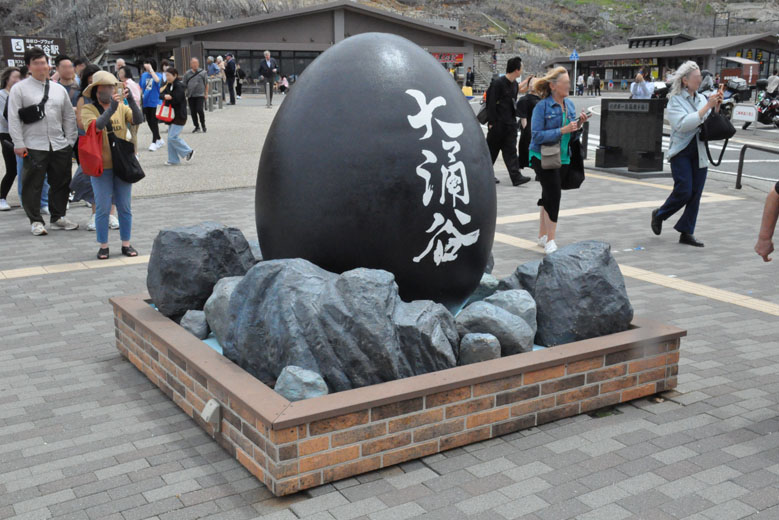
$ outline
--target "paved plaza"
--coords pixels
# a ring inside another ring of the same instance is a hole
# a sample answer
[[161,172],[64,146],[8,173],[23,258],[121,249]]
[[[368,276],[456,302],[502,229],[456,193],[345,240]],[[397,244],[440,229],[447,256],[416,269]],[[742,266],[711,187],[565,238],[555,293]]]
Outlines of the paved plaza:
[[[440,519],[481,518],[539,520],[689,519],[694,520],[779,519],[779,260],[766,264],[753,252],[768,183],[749,181],[743,190],[734,190],[732,177],[711,174],[702,203],[696,236],[706,243],[704,250],[680,245],[670,219],[658,238],[649,229],[650,212],[670,193],[670,178],[638,181],[592,171],[580,190],[563,193],[558,239],[560,245],[593,238],[609,242],[622,269],[636,314],[684,328],[678,389],[662,396],[621,405],[605,416],[578,416],[277,499],[116,350],[110,296],[144,293],[148,255],[159,228],[213,220],[241,228],[249,240],[256,239],[253,187],[262,144],[276,109],[265,110],[262,99],[246,95],[239,105],[207,114],[208,134],[182,134],[197,153],[191,163],[166,168],[166,150],[140,153],[148,177],[133,188],[133,244],[142,256],[132,260],[119,256],[119,231],[110,231],[111,261],[96,261],[95,233],[52,231],[45,237],[33,237],[22,209],[0,214],[0,519],[142,520],[206,519]],[[543,251],[535,245],[540,184],[512,188],[501,160],[496,165],[499,218],[494,250],[497,277],[509,275],[518,264],[543,257]],[[68,216],[85,226],[91,210],[74,204]],[[149,146],[149,132],[143,127],[139,141]]]

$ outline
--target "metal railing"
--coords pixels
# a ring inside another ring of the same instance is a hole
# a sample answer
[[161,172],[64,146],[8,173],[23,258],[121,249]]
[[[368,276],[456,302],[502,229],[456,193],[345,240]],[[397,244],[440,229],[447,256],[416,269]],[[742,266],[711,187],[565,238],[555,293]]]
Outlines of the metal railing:
[[751,149],[766,153],[770,153],[775,155],[779,155],[779,150],[748,144],[742,146],[739,156],[738,168],[735,189],[742,189],[742,177],[750,178],[759,180],[774,181],[777,179],[772,179],[747,175],[743,175],[743,169],[746,150]]
[[210,112],[216,108],[223,109],[223,83],[221,79],[217,77],[217,78],[208,78],[208,87],[209,89],[207,99],[207,105],[206,109]]

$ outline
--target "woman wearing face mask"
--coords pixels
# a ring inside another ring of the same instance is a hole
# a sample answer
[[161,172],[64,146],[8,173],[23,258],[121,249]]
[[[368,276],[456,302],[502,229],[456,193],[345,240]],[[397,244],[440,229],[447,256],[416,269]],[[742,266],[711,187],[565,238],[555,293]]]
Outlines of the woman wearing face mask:
[[[84,96],[92,99],[92,103],[84,106],[81,113],[84,128],[88,128],[94,120],[97,131],[103,131],[103,145],[102,150],[104,171],[100,177],[90,177],[95,197],[97,242],[101,245],[97,255],[98,259],[109,259],[108,228],[112,197],[118,211],[122,254],[133,258],[139,254],[130,244],[132,222],[131,201],[131,193],[132,185],[120,179],[113,174],[113,165],[108,133],[113,133],[115,139],[126,139],[129,125],[142,123],[143,115],[133,97],[132,91],[123,86],[113,75],[106,71],[98,71],[92,77],[92,82],[84,91]],[[123,103],[123,96],[129,100],[128,106]]]
[[681,217],[674,227],[680,234],[679,243],[703,248],[704,244],[696,239],[694,234],[700,202],[707,175],[708,161],[704,143],[699,139],[700,127],[712,109],[719,111],[723,96],[721,91],[711,95],[708,100],[697,92],[702,82],[701,72],[695,61],[688,61],[677,70],[672,83],[667,109],[668,119],[671,125],[670,145],[667,155],[670,161],[674,186],[672,193],[661,207],[652,212],[651,228],[655,235],[661,235],[663,221],[669,218],[680,209],[685,208]]

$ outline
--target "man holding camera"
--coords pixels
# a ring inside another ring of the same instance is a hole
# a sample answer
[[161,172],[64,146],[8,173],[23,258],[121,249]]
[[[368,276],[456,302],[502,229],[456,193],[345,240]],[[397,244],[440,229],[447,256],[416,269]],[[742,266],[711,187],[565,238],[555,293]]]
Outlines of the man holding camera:
[[24,158],[22,174],[22,202],[26,213],[31,222],[33,235],[39,236],[47,233],[40,209],[40,199],[44,180],[48,173],[49,191],[49,206],[52,227],[67,230],[76,230],[78,225],[65,218],[68,200],[73,150],[78,134],[75,113],[66,89],[49,79],[48,56],[39,48],[30,48],[25,53],[25,62],[32,76],[15,84],[9,93],[8,108],[9,132],[13,141],[15,154]]

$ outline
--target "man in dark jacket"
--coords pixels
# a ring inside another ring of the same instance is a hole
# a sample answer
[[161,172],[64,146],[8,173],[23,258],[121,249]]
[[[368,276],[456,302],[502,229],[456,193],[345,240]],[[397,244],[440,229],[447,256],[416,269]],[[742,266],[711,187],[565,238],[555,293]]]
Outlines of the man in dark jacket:
[[272,106],[273,86],[278,69],[278,65],[275,59],[272,58],[270,51],[264,51],[264,59],[260,62],[259,73],[265,82],[266,104],[266,108],[271,108]]
[[235,90],[236,68],[236,63],[232,53],[227,53],[225,56],[226,60],[225,67],[225,71],[226,81],[230,98],[229,105],[235,105]]
[[501,152],[513,185],[518,186],[527,182],[531,179],[521,174],[517,154],[517,137],[518,133],[516,107],[518,88],[517,80],[521,73],[522,63],[521,58],[515,57],[508,60],[505,75],[493,80],[487,92],[487,100],[488,126],[487,143],[490,151],[493,164],[497,158],[499,152]]
[[467,70],[465,80],[466,87],[467,86],[472,88],[475,82],[475,73],[473,72],[471,67],[468,67]]

